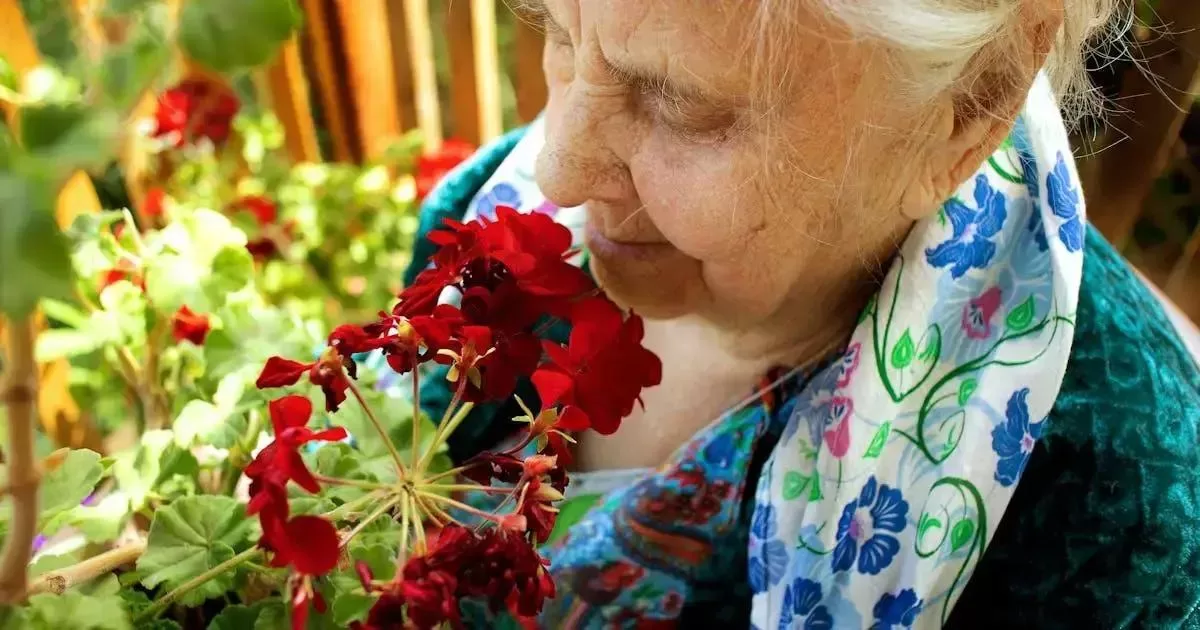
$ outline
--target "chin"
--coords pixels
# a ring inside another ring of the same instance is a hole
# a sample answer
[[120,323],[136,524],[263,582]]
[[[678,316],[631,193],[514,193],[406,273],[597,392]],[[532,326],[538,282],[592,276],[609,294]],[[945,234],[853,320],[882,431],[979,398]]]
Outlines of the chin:
[[687,269],[688,265],[675,265],[665,268],[646,269],[593,255],[590,264],[591,270],[599,285],[612,300],[622,307],[630,309],[645,318],[663,320],[676,318],[697,312],[702,302],[702,293],[699,289],[698,263],[695,271]]

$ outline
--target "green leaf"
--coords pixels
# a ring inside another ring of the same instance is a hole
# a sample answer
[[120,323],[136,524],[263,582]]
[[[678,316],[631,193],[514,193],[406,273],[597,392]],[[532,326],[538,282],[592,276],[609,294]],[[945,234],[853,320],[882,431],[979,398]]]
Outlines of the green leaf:
[[99,300],[110,326],[116,329],[118,342],[122,345],[137,347],[145,345],[147,329],[147,301],[141,290],[128,280],[121,280],[104,288],[99,295]]
[[31,597],[25,610],[26,625],[21,626],[27,630],[61,630],[67,628],[74,630],[130,630],[132,627],[120,597],[114,595],[102,596],[90,596],[74,591],[68,591],[60,595],[48,594],[39,594]]
[[120,121],[117,111],[102,108],[86,107],[81,103],[52,102],[21,108],[21,133],[22,145],[31,156],[42,164],[51,167],[60,179],[78,169],[93,171],[105,166],[112,158],[120,128]]
[[197,442],[207,442],[210,435],[220,430],[227,415],[225,411],[213,404],[202,400],[191,400],[184,407],[173,423],[174,433],[176,443],[185,448],[189,448]]
[[81,328],[87,325],[89,320],[88,315],[74,305],[67,302],[50,299],[41,301],[40,307],[44,315],[51,320],[56,321],[74,328]]
[[116,454],[113,469],[113,474],[121,491],[127,496],[133,510],[141,509],[152,491],[174,476],[181,476],[194,480],[199,471],[199,465],[194,455],[175,445],[173,431],[157,430],[143,433],[139,448]]
[[918,539],[923,537],[927,530],[934,528],[941,527],[942,525],[938,519],[932,517],[927,513],[923,513],[919,520],[917,529],[918,531]]
[[225,295],[236,292],[246,287],[251,281],[254,271],[253,256],[242,246],[228,246],[217,253],[212,261],[211,280],[205,287],[211,301],[215,304],[223,303]]
[[1006,320],[1006,326],[1009,331],[1014,332],[1020,332],[1025,330],[1032,324],[1035,312],[1033,297],[1031,294],[1018,306],[1008,313]]
[[972,378],[963,381],[960,385],[957,396],[957,401],[960,407],[965,405],[976,390],[978,383],[976,379]]
[[128,497],[118,492],[104,497],[94,505],[78,505],[61,513],[46,524],[43,528],[42,534],[50,535],[65,527],[70,527],[82,534],[89,543],[105,543],[118,538],[130,514]]
[[36,342],[35,355],[38,362],[48,362],[63,358],[69,358],[88,354],[100,349],[109,341],[103,337],[87,331],[64,329],[54,329],[45,331],[38,335]]
[[0,173],[0,253],[0,267],[3,271],[3,280],[0,284],[0,313],[14,320],[22,319],[33,312],[41,298],[66,300],[72,297],[73,273],[67,243],[56,225],[53,214],[55,189],[52,183],[45,181],[38,182],[9,173]]
[[20,141],[25,150],[32,152],[53,148],[71,129],[82,122],[87,117],[87,110],[82,103],[60,102],[50,102],[28,105],[21,108]]
[[206,630],[246,630],[253,628],[264,611],[272,605],[278,605],[278,602],[260,602],[250,606],[238,605],[227,606],[211,620]]
[[190,2],[185,4],[180,14],[178,35],[180,45],[190,58],[213,70],[224,73],[251,68],[266,63],[300,23],[300,13],[293,0],[206,0],[202,2]]
[[261,611],[253,627],[253,630],[287,630],[290,626],[286,610],[282,603],[277,601],[272,601],[267,603]]
[[18,93],[20,92],[20,80],[15,70],[4,55],[0,55],[0,90],[6,90]]
[[873,459],[879,457],[885,445],[890,433],[891,427],[891,422],[884,422],[877,430],[864,454],[864,459]]
[[81,449],[69,451],[60,465],[43,477],[39,490],[40,521],[45,522],[61,512],[75,507],[94,490],[103,473],[103,468],[100,463],[100,455],[90,450]]
[[788,471],[784,477],[782,495],[785,500],[793,500],[798,498],[803,495],[809,484],[811,478],[797,471]]
[[906,329],[893,349],[891,355],[891,362],[893,367],[897,369],[903,369],[909,366],[912,362],[915,352],[915,345],[911,336],[910,331]]
[[[150,589],[163,585],[170,590],[235,556],[234,549],[242,546],[248,541],[253,525],[246,515],[244,506],[231,497],[206,495],[181,498],[155,512],[148,539],[146,552],[137,562],[137,570],[143,574],[142,584]],[[209,598],[220,596],[235,585],[233,571],[217,576],[184,595],[180,601],[185,605],[197,605]]]
[[[128,20],[125,40],[119,44],[107,46],[104,56],[92,77],[94,82],[100,86],[108,104],[121,109],[126,109],[132,106],[143,92],[151,88],[153,80],[162,72],[170,58],[171,49],[167,44],[167,39],[153,20]],[[124,8],[116,5],[148,4],[148,0],[110,0],[103,5],[105,12],[123,11],[127,12],[141,7]]]
[[[377,598],[364,592],[354,569],[350,568],[339,572],[332,578],[333,593],[331,609],[333,624],[339,628],[348,627],[351,622],[365,620],[367,614]],[[376,580],[390,581],[395,573],[395,549],[386,545],[376,544],[367,545],[352,544],[349,551],[352,560],[365,562]]]
[[35,577],[70,566],[81,560],[79,551],[69,553],[50,555],[43,555],[30,564],[28,571],[30,577]]
[[962,519],[951,529],[951,546],[953,551],[960,549],[970,541],[975,532],[975,523],[969,519]]

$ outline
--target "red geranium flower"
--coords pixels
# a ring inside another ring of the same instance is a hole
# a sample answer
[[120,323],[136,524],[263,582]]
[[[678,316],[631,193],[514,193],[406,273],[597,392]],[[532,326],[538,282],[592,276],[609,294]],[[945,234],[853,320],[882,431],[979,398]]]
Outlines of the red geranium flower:
[[306,426],[312,414],[312,404],[305,396],[289,395],[273,401],[268,406],[274,432],[274,441],[266,446],[245,469],[245,474],[253,480],[259,480],[266,486],[284,487],[289,479],[311,493],[319,492],[320,486],[301,458],[298,448],[312,441],[336,441],[344,439],[347,435],[345,428],[337,427],[315,432]]
[[[400,614],[399,605],[408,605],[408,617],[420,628],[429,628],[443,622],[458,623],[458,601],[464,598],[482,598],[495,613],[506,607],[524,617],[539,613],[544,600],[554,595],[555,590],[544,561],[524,537],[499,528],[490,528],[478,533],[455,523],[443,528],[427,554],[409,559],[397,580],[376,603],[368,619],[367,627],[373,630],[391,627],[385,623]],[[416,611],[412,607],[415,599],[418,603]],[[421,617],[418,622],[413,613]]]
[[184,304],[175,313],[172,320],[174,339],[178,342],[186,340],[198,345],[202,345],[211,327],[209,319],[206,315],[194,313]]
[[268,197],[256,195],[242,197],[233,203],[233,208],[246,211],[252,214],[260,226],[272,225],[276,222],[278,213],[276,203]]
[[456,166],[470,157],[475,152],[475,147],[469,143],[454,139],[447,139],[443,143],[439,151],[433,154],[419,156],[416,161],[414,174],[417,192],[417,199],[422,200],[431,192],[441,178]]
[[300,578],[292,580],[291,593],[290,599],[292,612],[291,617],[292,630],[306,630],[310,605],[314,607],[322,614],[326,612],[327,606],[323,596],[313,588],[311,578],[304,576]]
[[280,527],[264,528],[263,537],[269,541],[269,548],[273,552],[271,563],[275,567],[291,566],[297,573],[315,577],[324,575],[336,567],[340,556],[340,541],[336,528],[328,521],[317,516],[301,515],[289,519]]
[[143,201],[142,212],[143,216],[149,218],[156,218],[164,216],[164,205],[166,194],[165,190],[159,187],[152,187],[146,191],[145,197]]
[[531,377],[544,406],[559,404],[574,406],[582,413],[564,414],[557,425],[564,430],[580,430],[590,427],[602,434],[611,434],[617,429],[622,418],[631,413],[635,402],[640,402],[641,389],[657,385],[661,380],[661,362],[657,356],[642,346],[643,326],[640,316],[632,315],[623,320],[620,312],[613,303],[605,298],[591,298],[576,304],[571,315],[572,328],[567,349],[550,342],[543,342],[543,347],[553,362],[538,369]]
[[335,348],[329,347],[316,362],[302,363],[279,357],[270,357],[256,381],[256,386],[260,389],[294,385],[307,371],[311,383],[320,387],[324,393],[327,411],[332,413],[337,411],[341,403],[345,401],[350,384],[345,371],[348,363],[352,371],[355,365],[351,358],[340,355]]
[[174,138],[174,144],[178,148],[199,138],[207,138],[218,145],[230,136],[232,120],[241,105],[231,89],[215,81],[198,79],[188,79],[160,95],[155,115],[156,125],[152,133],[153,137],[162,137],[171,134]]

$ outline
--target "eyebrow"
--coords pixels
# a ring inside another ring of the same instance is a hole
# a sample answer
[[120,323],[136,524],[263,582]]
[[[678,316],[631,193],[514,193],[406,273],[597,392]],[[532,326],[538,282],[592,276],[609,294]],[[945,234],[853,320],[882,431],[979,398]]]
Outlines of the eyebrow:
[[[698,86],[679,82],[661,73],[633,65],[620,63],[604,55],[604,61],[609,70],[618,81],[642,91],[652,92],[674,103],[690,103],[707,104],[718,107],[728,107],[735,104],[730,98]],[[556,20],[544,0],[528,0],[519,7],[520,13],[527,19],[541,25],[549,36],[570,41],[570,31]]]

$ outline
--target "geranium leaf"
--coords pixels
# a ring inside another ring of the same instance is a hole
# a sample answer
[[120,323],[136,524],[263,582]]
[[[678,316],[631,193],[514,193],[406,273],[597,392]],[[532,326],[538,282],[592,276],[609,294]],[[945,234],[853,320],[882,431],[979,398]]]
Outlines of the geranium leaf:
[[[103,473],[103,468],[100,463],[100,455],[90,450],[81,449],[70,451],[58,467],[45,474],[39,487],[40,522],[44,523],[62,512],[75,507],[94,490]],[[3,511],[7,514],[11,508],[6,503]]]
[[39,181],[4,172],[0,177],[0,221],[0,264],[5,280],[0,283],[0,313],[14,320],[22,319],[32,312],[41,298],[70,299],[72,294],[73,272],[67,242],[59,230],[53,215],[55,185],[49,181]]
[[173,431],[157,430],[144,433],[139,447],[116,455],[113,467],[113,473],[122,492],[128,496],[132,509],[136,510],[141,508],[150,492],[172,477],[178,475],[194,479],[199,471],[199,465],[194,455],[190,452],[177,446],[174,442]]
[[210,436],[221,429],[227,413],[212,403],[201,400],[191,400],[186,404],[172,424],[176,443],[182,447],[189,448],[198,441],[207,442]]
[[290,627],[288,623],[287,613],[281,602],[273,601],[266,604],[261,611],[253,626],[253,630],[284,630]]
[[[223,496],[202,495],[181,498],[155,512],[148,539],[146,552],[138,561],[136,567],[143,575],[142,584],[150,589],[163,585],[167,588],[173,588],[235,556],[234,548],[242,546],[247,542],[252,530],[252,523],[246,516],[244,506],[232,498]],[[196,605],[211,597],[218,597],[234,586],[234,575],[233,571],[217,576],[184,595],[180,601],[186,605]]]
[[30,597],[27,606],[20,612],[24,619],[20,626],[6,626],[25,630],[60,630],[66,628],[74,630],[130,630],[132,627],[121,598],[115,595],[91,596],[74,591],[68,591],[60,595],[44,593]]
[[[338,572],[331,580],[333,591],[331,610],[333,623],[340,628],[348,627],[351,622],[365,620],[367,614],[377,598],[364,592],[353,566],[351,568]],[[390,581],[395,573],[395,547],[379,544],[351,544],[349,551],[352,560],[365,562],[376,580]]]
[[272,601],[270,602],[260,602],[250,606],[242,605],[234,605],[225,607],[218,615],[213,618],[207,627],[207,630],[247,630],[256,627],[256,623],[267,609],[279,606],[278,602]]
[[300,13],[293,0],[207,0],[203,2],[185,3],[179,21],[179,43],[189,57],[213,70],[224,73],[261,65],[270,60],[281,43],[288,38],[300,22]]
[[104,347],[108,340],[104,337],[87,331],[68,329],[51,329],[43,332],[37,336],[35,354],[38,362],[46,362],[88,354]]

